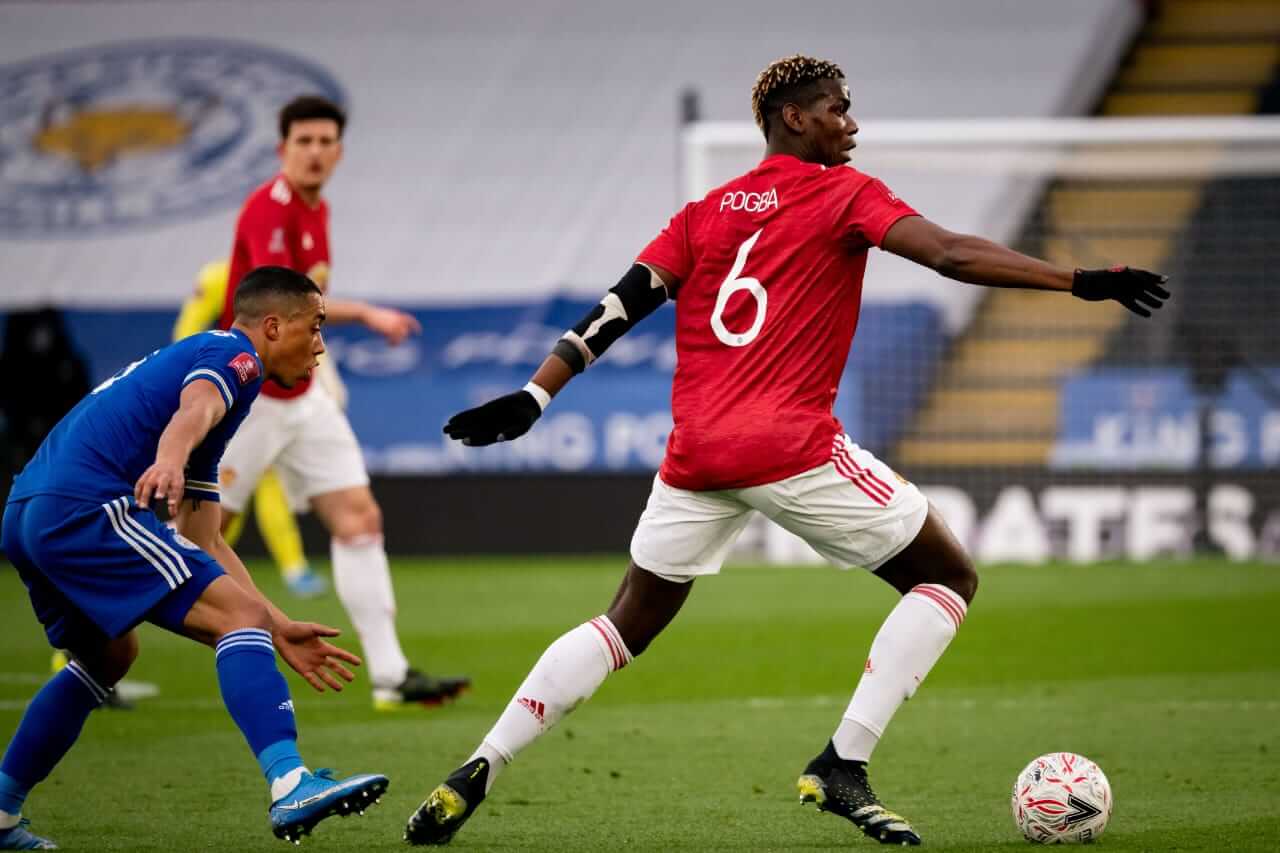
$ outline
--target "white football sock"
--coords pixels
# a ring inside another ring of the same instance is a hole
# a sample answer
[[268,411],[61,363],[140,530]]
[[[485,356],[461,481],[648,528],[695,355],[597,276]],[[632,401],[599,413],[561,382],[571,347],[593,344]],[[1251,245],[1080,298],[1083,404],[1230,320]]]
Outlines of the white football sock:
[[405,679],[409,666],[400,644],[395,626],[395,603],[387,556],[381,536],[368,536],[344,542],[331,540],[331,554],[335,589],[360,639],[370,682],[375,688],[395,688]]
[[867,761],[896,710],[907,699],[911,697],[952,640],[967,611],[966,603],[956,592],[940,584],[920,584],[911,589],[889,614],[873,641],[864,671],[842,720],[832,739],[837,755],[847,760]]
[[500,750],[483,740],[480,745],[464,764],[469,763],[478,758],[483,758],[488,761],[490,769],[486,780],[485,793],[489,792],[498,774],[508,763],[508,759]]
[[562,718],[594,693],[610,673],[626,665],[632,657],[616,628],[608,618],[602,615],[567,632],[549,646],[520,686],[511,701],[472,758],[483,755],[491,761],[490,785],[500,769],[519,752],[551,728]]
[[272,780],[270,784],[270,795],[273,803],[285,796],[294,789],[304,774],[309,772],[306,766],[294,768],[294,769]]

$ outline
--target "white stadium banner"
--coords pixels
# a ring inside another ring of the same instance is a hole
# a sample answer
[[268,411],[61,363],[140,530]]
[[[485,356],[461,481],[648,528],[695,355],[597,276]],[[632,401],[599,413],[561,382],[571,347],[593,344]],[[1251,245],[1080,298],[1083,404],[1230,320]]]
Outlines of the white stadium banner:
[[236,211],[247,190],[273,173],[276,110],[293,95],[309,92],[337,97],[351,109],[345,157],[330,187],[336,293],[418,304],[497,301],[557,287],[593,294],[608,286],[680,203],[677,99],[687,86],[699,92],[707,120],[749,118],[749,88],[761,66],[781,55],[802,51],[842,62],[855,94],[855,114],[869,129],[877,119],[1065,115],[1086,110],[1140,18],[1132,0],[896,0],[818,0],[789,4],[745,0],[732,6],[654,0],[642,9],[574,0],[522,3],[480,0],[460,5],[386,0],[374,3],[281,1],[100,2],[3,2],[0,12],[0,309],[49,303],[73,306],[174,305],[182,299],[200,265],[227,254]]

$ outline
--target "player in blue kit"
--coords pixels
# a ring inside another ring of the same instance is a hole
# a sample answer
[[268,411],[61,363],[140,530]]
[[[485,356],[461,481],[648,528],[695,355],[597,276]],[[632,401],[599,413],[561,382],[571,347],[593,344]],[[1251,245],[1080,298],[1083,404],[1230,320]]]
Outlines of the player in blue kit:
[[[326,640],[340,632],[327,626],[291,620],[257,590],[243,564],[221,538],[216,466],[267,376],[287,386],[308,377],[324,347],[320,331],[326,313],[320,291],[306,276],[283,267],[260,267],[239,284],[232,329],[193,335],[131,364],[96,388],[58,423],[13,485],[4,513],[0,544],[26,584],[33,607],[53,647],[69,649],[74,659],[35,695],[0,762],[0,850],[55,848],[52,842],[31,833],[20,813],[29,790],[46,778],[77,738],[88,715],[126,673],[139,652],[134,627],[145,621],[213,647],[223,701],[259,762],[271,789],[270,819],[275,836],[296,842],[324,818],[364,809],[387,789],[387,777],[368,773],[339,780],[323,770],[311,774],[299,755],[292,699],[275,661],[275,651],[318,691],[341,688],[360,659]],[[150,508],[153,502],[166,504],[177,530],[165,525]]]

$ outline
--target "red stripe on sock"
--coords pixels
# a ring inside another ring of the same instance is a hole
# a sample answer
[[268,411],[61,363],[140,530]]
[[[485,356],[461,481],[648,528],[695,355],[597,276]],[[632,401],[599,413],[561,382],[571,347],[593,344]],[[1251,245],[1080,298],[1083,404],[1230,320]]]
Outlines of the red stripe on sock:
[[619,670],[623,664],[622,658],[607,630],[599,623],[598,618],[590,621],[590,623],[600,634],[604,638],[613,662],[613,670]]
[[963,612],[949,597],[935,589],[925,585],[918,585],[911,590],[934,601],[941,606],[944,611],[958,628],[963,620],[964,616]]
[[603,616],[598,618],[600,624],[609,634],[612,638],[619,653],[619,658],[621,662],[619,668],[625,667],[631,660],[631,656],[622,637],[617,629],[607,617]]
[[950,590],[934,585],[918,585],[916,588],[924,594],[928,595],[946,607],[953,616],[958,625],[963,621],[965,614],[965,607],[962,601],[957,603],[956,597]]
[[931,591],[921,589],[917,586],[913,591],[935,602],[943,612],[953,623],[958,628],[960,623],[956,613],[950,604],[938,594]]
[[609,633],[597,618],[590,621],[590,623],[600,634],[607,646],[612,663],[612,668],[616,671],[620,666],[620,658],[616,647]]
[[944,603],[949,606],[956,619],[957,629],[963,622],[966,615],[966,606],[962,600],[957,601],[957,597],[950,593],[950,591],[942,592],[935,589],[934,593],[939,596]]
[[959,594],[950,588],[939,584],[922,584],[943,596],[945,600],[949,601],[959,613],[962,622],[967,614],[967,604]]

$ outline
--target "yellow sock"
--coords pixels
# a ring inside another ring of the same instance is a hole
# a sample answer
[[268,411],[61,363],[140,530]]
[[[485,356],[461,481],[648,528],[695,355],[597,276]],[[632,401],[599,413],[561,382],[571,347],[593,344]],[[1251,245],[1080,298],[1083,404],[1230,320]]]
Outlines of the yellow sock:
[[260,532],[267,548],[285,579],[293,578],[306,570],[307,563],[300,533],[281,482],[274,471],[268,471],[259,483],[253,500],[256,520]]
[[236,514],[223,535],[224,541],[230,546],[234,548],[244,529],[245,517],[244,512]]

